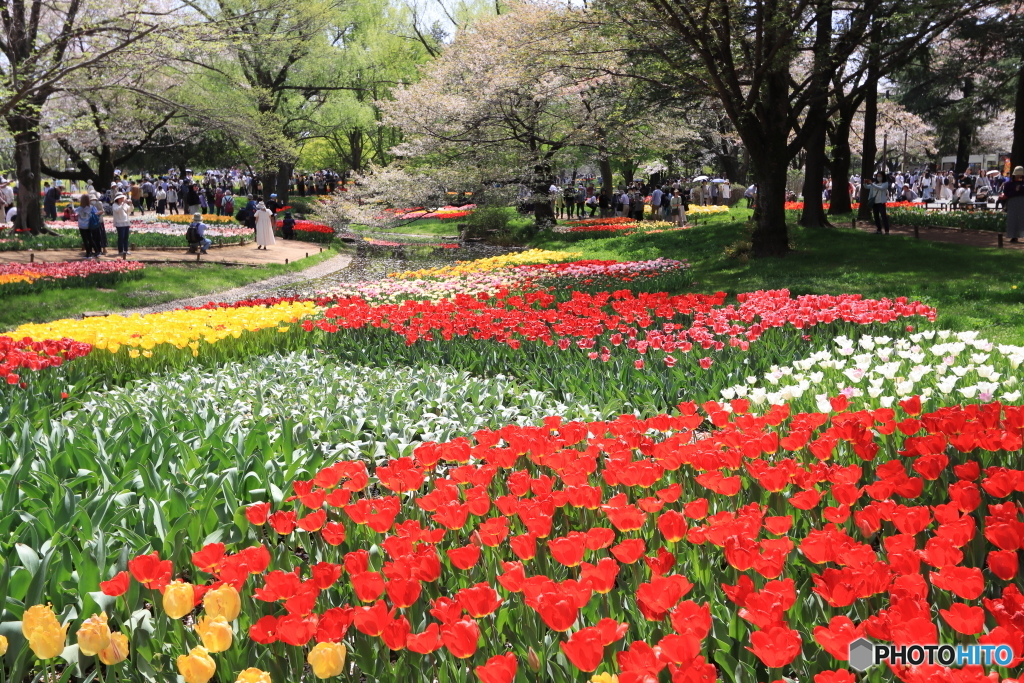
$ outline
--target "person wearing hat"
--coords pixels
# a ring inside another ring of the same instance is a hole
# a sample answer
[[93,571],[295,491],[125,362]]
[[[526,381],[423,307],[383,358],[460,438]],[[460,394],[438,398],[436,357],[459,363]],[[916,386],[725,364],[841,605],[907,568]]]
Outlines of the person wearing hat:
[[280,209],[282,205],[277,201],[278,194],[271,194],[269,199],[266,203],[266,208],[272,212],[276,217],[276,212]]
[[255,216],[255,229],[258,248],[266,250],[269,245],[275,245],[273,213],[267,208],[263,202],[259,202],[256,207]]
[[112,209],[113,220],[117,236],[117,245],[118,255],[129,255],[130,206],[125,195],[118,193],[114,198]]
[[290,211],[286,211],[282,223],[282,232],[284,239],[290,240],[294,238],[294,227],[296,223]]
[[1011,243],[1017,243],[1024,234],[1024,166],[1019,165],[1014,168],[1010,178],[1003,185],[1000,196],[1000,200],[1004,204],[1007,215],[1007,236]]
[[189,253],[193,252],[198,246],[201,254],[206,254],[208,249],[212,243],[209,239],[205,237],[206,225],[202,220],[202,214],[196,211],[193,215],[193,221],[186,231],[186,239],[189,244]]

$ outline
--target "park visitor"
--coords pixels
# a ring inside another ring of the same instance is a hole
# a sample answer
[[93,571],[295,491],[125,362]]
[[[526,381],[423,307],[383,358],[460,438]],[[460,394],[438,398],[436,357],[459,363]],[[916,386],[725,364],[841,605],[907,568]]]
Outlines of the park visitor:
[[50,187],[48,183],[44,183],[44,197],[43,201],[44,215],[46,219],[55,221],[57,218],[57,203],[60,201],[61,189],[59,182]]
[[118,255],[125,255],[129,254],[129,229],[130,231],[129,207],[123,194],[117,194],[114,199],[112,211],[114,226],[117,233],[117,241]]
[[194,213],[193,219],[186,231],[185,237],[188,244],[190,253],[199,248],[201,254],[207,254],[208,249],[211,245],[212,241],[205,237],[205,233],[207,228],[206,224],[202,222],[202,214]]
[[884,226],[884,234],[889,234],[890,228],[886,210],[886,206],[889,196],[889,190],[890,184],[885,173],[879,170],[875,175],[874,182],[868,186],[870,188],[869,197],[869,204],[871,205],[874,220],[876,227],[876,234],[881,234]]
[[275,239],[273,231],[273,213],[267,208],[263,202],[259,202],[256,207],[255,214],[255,222],[256,240],[258,245],[258,249],[262,249],[266,250],[268,246],[275,244]]
[[1013,171],[1012,177],[1003,184],[1000,199],[1004,204],[1007,215],[1007,236],[1012,243],[1018,243],[1020,237],[1024,236],[1024,166],[1016,166]]
[[294,233],[294,227],[296,223],[290,211],[286,211],[282,223],[282,234],[285,239],[293,239]]
[[673,191],[673,193],[670,202],[671,213],[675,220],[675,224],[679,227],[685,226],[686,218],[684,199],[678,189]]
[[75,211],[86,259],[92,259],[99,255],[100,250],[98,245],[94,240],[94,223],[99,222],[102,228],[102,221],[96,209],[93,205],[89,194],[83,194],[80,198],[80,204]]
[[169,214],[178,214],[178,195],[177,190],[173,183],[168,184],[166,192],[167,212]]

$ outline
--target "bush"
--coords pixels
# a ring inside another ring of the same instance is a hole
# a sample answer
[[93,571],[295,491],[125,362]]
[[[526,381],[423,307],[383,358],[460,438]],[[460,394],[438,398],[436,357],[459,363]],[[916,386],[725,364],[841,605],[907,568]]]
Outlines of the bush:
[[464,227],[464,238],[483,238],[496,244],[507,246],[526,243],[535,237],[537,233],[537,227],[532,218],[519,216],[514,207],[498,206],[487,206],[478,208],[468,215],[460,225]]

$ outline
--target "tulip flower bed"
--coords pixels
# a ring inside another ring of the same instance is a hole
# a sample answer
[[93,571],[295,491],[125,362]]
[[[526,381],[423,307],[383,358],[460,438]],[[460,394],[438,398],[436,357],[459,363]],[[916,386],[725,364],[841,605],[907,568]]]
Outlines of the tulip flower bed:
[[750,377],[746,383],[723,389],[724,398],[744,397],[756,404],[779,405],[785,403],[805,409],[821,409],[827,406],[829,396],[842,395],[863,406],[890,408],[896,401],[915,395],[945,405],[967,400],[1019,402],[1022,396],[1017,374],[1024,359],[1024,346],[995,345],[973,332],[930,331],[910,335],[908,339],[874,338],[866,334],[855,341],[842,336],[833,340],[834,350],[824,349],[785,367],[774,367],[762,378]]
[[[203,213],[202,218],[203,222],[210,225],[219,224],[228,224],[237,225],[237,222],[233,216],[224,215],[208,214]],[[193,218],[193,214],[169,214],[160,217],[161,220],[174,224],[188,224],[192,222]]]
[[296,220],[294,228],[294,238],[299,240],[317,243],[326,243],[332,241],[335,235],[334,229],[329,226],[309,220]]
[[20,294],[52,288],[106,285],[141,276],[145,264],[135,262],[110,260],[101,262],[91,261],[44,263],[16,263],[0,264],[0,293],[8,295],[13,294]]
[[[939,680],[1006,681],[1022,660],[1024,600],[1016,584],[1023,523],[1013,497],[1024,485],[1024,408],[992,404],[952,406],[924,415],[913,397],[893,409],[849,411],[843,397],[834,397],[830,413],[796,413],[777,407],[755,416],[746,401],[680,405],[678,413],[586,423],[549,416],[541,426],[476,430],[471,437],[425,444],[373,468],[360,461],[341,461],[294,479],[286,492],[242,502],[231,543],[195,544],[165,560],[158,552],[136,555],[100,586],[99,595],[123,629],[134,611],[153,602],[152,639],[134,639],[136,664],[169,674],[172,666],[190,683],[268,673],[271,680],[296,681],[308,664],[317,678],[382,681],[446,681],[583,680],[655,683],[666,676],[673,681],[856,681],[846,664],[848,644],[862,635],[884,643],[972,643],[1010,646],[1016,654],[1003,667],[967,667],[957,679],[930,666],[884,665],[873,673],[912,683]],[[57,657],[65,637],[48,612],[49,623],[25,628],[30,649],[41,659]],[[87,620],[77,632],[80,653],[101,652],[111,643],[103,627]]]
[[418,209],[410,210],[400,214],[399,218],[403,220],[426,219],[435,218],[441,220],[450,220],[464,217],[470,214],[476,208],[476,204],[468,204],[463,206],[447,206],[431,211],[423,209]]
[[924,227],[943,227],[982,231],[1001,232],[1006,230],[1006,214],[1001,211],[929,211],[919,208],[908,208],[895,209],[889,213],[890,222],[895,225],[900,225]]

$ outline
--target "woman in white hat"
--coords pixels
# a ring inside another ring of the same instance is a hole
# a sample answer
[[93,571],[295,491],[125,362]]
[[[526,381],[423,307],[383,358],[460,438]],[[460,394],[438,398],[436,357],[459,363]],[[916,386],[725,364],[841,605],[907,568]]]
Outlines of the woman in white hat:
[[1007,213],[1007,236],[1011,243],[1017,243],[1020,237],[1024,237],[1024,166],[1015,166],[1011,178],[1004,183],[1001,193],[1000,198],[1004,205]]
[[118,255],[126,255],[130,253],[129,248],[130,212],[131,206],[126,200],[125,195],[118,193],[114,198],[112,209],[113,220],[117,236],[117,243]]
[[266,250],[267,247],[275,244],[273,220],[273,213],[266,206],[263,202],[259,202],[256,208],[255,214],[256,222],[256,240],[258,245],[258,249],[262,249]]

